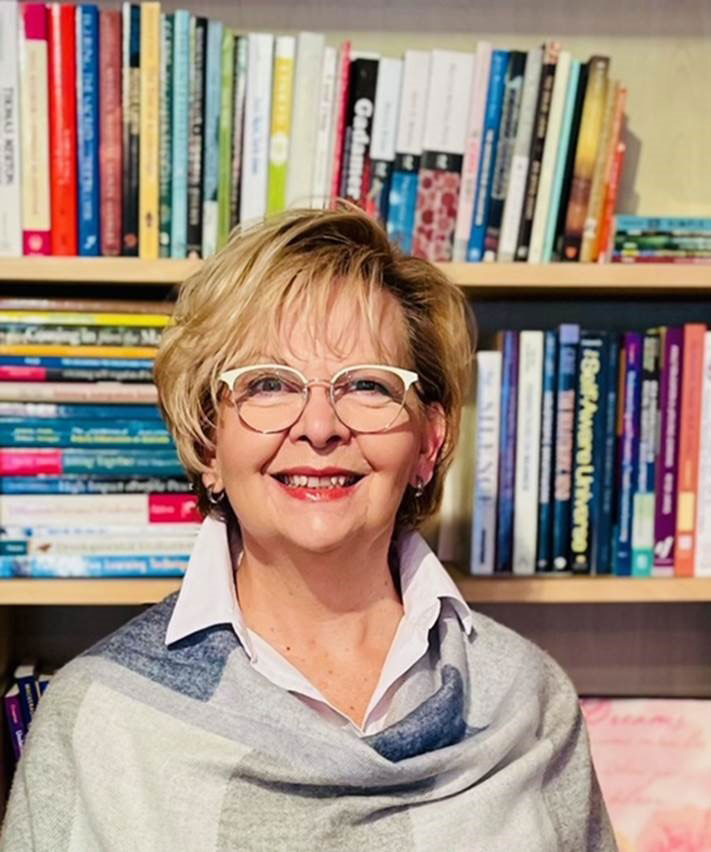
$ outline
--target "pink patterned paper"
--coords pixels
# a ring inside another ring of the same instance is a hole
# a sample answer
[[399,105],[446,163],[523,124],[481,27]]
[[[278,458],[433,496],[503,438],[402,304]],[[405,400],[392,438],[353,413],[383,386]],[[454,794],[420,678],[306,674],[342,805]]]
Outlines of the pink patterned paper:
[[711,701],[659,699],[585,699],[581,701],[590,736],[592,754],[602,790],[616,834],[620,852],[711,852]]
[[412,254],[434,262],[446,262],[452,260],[452,242],[456,221],[460,179],[459,173],[430,169],[420,169],[418,195],[414,229]]

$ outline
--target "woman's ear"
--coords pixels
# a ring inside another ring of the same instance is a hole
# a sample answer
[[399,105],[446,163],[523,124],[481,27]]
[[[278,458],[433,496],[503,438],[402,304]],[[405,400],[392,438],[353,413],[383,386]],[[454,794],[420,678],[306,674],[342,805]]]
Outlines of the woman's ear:
[[445,440],[447,431],[447,419],[443,407],[438,403],[434,403],[427,406],[424,412],[422,427],[421,444],[418,460],[414,471],[415,477],[425,484],[429,482],[432,477],[440,452]]
[[224,491],[224,483],[220,474],[216,457],[214,455],[210,461],[210,471],[202,473],[201,477],[204,487],[215,494],[218,494]]

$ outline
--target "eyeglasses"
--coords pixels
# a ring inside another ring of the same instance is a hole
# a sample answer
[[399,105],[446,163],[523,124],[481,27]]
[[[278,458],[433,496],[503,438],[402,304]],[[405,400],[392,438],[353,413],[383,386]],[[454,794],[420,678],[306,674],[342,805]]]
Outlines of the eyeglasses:
[[385,431],[393,425],[404,407],[407,392],[418,380],[418,374],[410,370],[384,365],[357,365],[344,368],[335,373],[330,380],[308,380],[298,369],[276,364],[260,364],[233,369],[222,373],[218,379],[229,387],[231,401],[243,422],[252,429],[264,433],[275,433],[289,429],[302,416],[312,386],[328,387],[331,404],[339,420],[352,431],[370,433]]

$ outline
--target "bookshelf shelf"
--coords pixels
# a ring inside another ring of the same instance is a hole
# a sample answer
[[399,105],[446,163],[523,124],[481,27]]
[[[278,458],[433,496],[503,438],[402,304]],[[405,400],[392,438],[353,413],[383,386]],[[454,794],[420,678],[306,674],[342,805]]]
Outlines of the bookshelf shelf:
[[[474,606],[478,604],[544,604],[711,603],[711,578],[678,579],[672,578],[567,577],[470,577],[454,567],[450,572],[467,600]],[[178,589],[180,580],[167,578],[141,578],[137,579],[12,579],[0,581],[0,605],[79,605],[96,606],[153,604]]]
[[[440,266],[451,278],[475,296],[490,294],[526,295],[542,291],[554,294],[591,294],[613,296],[617,294],[686,293],[711,294],[711,265],[634,264],[566,264],[558,263],[539,265],[521,263],[497,264],[444,263]],[[50,283],[99,285],[108,284],[146,285],[168,287],[179,283],[199,268],[201,261],[161,259],[152,261],[129,258],[39,258],[0,258],[0,282]]]

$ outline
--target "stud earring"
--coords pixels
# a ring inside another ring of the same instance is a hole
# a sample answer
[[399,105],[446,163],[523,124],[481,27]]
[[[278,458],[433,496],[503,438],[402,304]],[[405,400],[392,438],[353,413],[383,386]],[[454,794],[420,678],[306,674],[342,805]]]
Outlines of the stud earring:
[[416,479],[415,485],[414,487],[415,497],[418,498],[422,497],[425,489],[426,484],[422,478],[418,476]]

